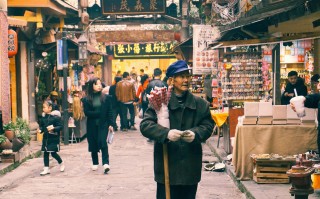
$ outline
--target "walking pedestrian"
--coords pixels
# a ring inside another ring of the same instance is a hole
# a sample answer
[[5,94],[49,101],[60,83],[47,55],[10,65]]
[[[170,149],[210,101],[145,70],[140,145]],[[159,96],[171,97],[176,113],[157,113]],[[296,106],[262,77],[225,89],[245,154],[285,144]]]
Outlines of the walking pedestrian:
[[120,117],[120,128],[123,129],[123,125],[124,123],[123,118],[121,112],[120,106],[120,102],[117,100],[116,93],[116,87],[117,83],[121,81],[122,79],[122,77],[115,77],[114,80],[115,84],[111,86],[110,85],[109,94],[111,96],[112,100],[112,110],[113,116],[112,118],[114,126],[113,127],[115,132],[116,130],[117,132],[118,128],[116,121],[118,114]]
[[144,118],[140,124],[140,132],[146,137],[155,141],[154,146],[154,168],[155,180],[157,183],[157,191],[156,195],[157,199],[165,199],[165,192],[164,159],[163,144],[167,144],[170,191],[171,199],[194,199],[196,196],[197,186],[201,178],[202,160],[202,147],[201,143],[206,141],[210,136],[213,130],[214,123],[211,117],[209,107],[209,103],[203,99],[194,95],[188,90],[191,78],[187,63],[184,61],[180,60],[171,64],[168,68],[166,73],[167,77],[172,78],[173,89],[168,107],[169,112],[170,128],[163,127],[157,123],[157,115],[155,110],[150,105],[145,114]]
[[148,85],[147,90],[146,88],[146,93],[149,94],[150,94],[151,90],[154,89],[155,86],[160,87],[165,87],[166,85],[161,79],[162,72],[160,68],[155,68],[153,74],[153,78]]
[[139,98],[139,104],[141,105],[142,113],[142,117],[143,117],[146,110],[148,106],[147,95],[146,90],[148,86],[149,82],[149,78],[147,74],[144,74],[141,78],[141,83],[139,87],[138,88],[137,92],[136,97]]
[[[129,130],[127,129],[136,130],[135,123],[135,115],[134,104],[133,104],[136,99],[136,91],[134,85],[130,80],[129,73],[124,71],[123,76],[123,80],[117,83],[116,90],[116,96],[117,98],[120,103],[121,112],[123,119],[124,124],[121,125],[122,129],[120,130],[124,131]],[[130,121],[128,121],[127,115],[128,111],[129,109],[130,117]]]
[[[62,126],[61,117],[57,116],[60,114],[52,114],[54,113],[53,108],[53,104],[51,100],[45,100],[43,103],[43,111],[44,115],[40,120],[40,129],[38,129],[38,132],[43,133],[43,137],[41,151],[43,151],[44,155],[43,154],[44,162],[44,168],[42,172],[39,174],[42,176],[49,174],[50,174],[49,163],[49,156],[50,152],[53,158],[57,160],[60,165],[60,170],[62,173],[65,169],[65,167],[64,163],[58,153],[60,149],[59,142],[60,144],[60,132],[62,128]],[[55,111],[56,112],[60,113],[61,112]]]
[[105,95],[101,92],[102,88],[101,81],[99,78],[93,78],[89,80],[87,90],[87,97],[82,99],[84,110],[84,112],[87,117],[87,131],[88,149],[91,153],[92,163],[93,164],[91,169],[94,171],[98,169],[99,161],[98,152],[102,151],[102,164],[104,168],[105,175],[110,169],[109,163],[109,159],[108,146],[106,141],[109,131],[113,131],[112,124],[112,115],[111,96]]

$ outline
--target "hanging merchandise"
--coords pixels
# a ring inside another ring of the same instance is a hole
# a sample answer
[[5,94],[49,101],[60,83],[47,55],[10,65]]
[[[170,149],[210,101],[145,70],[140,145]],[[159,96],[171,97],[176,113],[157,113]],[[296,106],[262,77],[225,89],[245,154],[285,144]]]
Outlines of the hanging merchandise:
[[14,30],[10,29],[8,31],[8,57],[12,57],[16,55],[18,51],[18,41],[17,34]]
[[270,67],[269,62],[268,64],[265,60],[264,62],[263,60],[261,69],[262,73],[263,87],[264,92],[265,91],[268,91],[270,88],[271,81],[269,71],[269,65]]
[[314,59],[313,54],[311,50],[307,50],[309,51],[306,51],[305,56],[305,69],[309,72],[313,72],[314,68]]

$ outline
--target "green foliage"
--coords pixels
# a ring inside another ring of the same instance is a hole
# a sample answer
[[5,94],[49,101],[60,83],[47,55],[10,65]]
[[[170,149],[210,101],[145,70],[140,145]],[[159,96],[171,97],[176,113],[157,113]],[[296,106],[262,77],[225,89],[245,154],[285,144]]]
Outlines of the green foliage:
[[46,85],[41,81],[39,81],[38,86],[38,92],[36,94],[39,100],[40,99],[41,99],[42,96],[46,94],[47,94]]
[[11,130],[15,131],[15,124],[11,121],[8,123],[3,125],[3,129],[6,130]]
[[28,144],[30,142],[31,138],[30,134],[30,130],[28,122],[22,118],[19,118],[19,116],[16,120],[15,127],[15,131],[16,137],[20,139],[26,144]]
[[0,135],[0,144],[6,142],[7,138],[3,135]]

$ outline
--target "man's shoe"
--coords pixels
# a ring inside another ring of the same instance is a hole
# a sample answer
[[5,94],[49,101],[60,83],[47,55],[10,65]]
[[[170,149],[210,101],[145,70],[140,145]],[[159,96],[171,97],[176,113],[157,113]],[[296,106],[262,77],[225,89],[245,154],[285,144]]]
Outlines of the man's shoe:
[[129,130],[125,128],[124,128],[121,130],[124,132]]
[[61,162],[60,165],[60,172],[64,172],[65,168],[64,162]]
[[103,165],[104,169],[104,174],[107,174],[110,170],[110,166],[107,164],[105,164]]
[[131,125],[130,130],[136,130],[138,129],[134,126],[132,126]]
[[98,169],[98,165],[92,165],[91,169],[93,170],[91,171],[96,171]]
[[42,176],[49,174],[50,174],[50,170],[49,167],[44,167],[44,170],[39,174]]

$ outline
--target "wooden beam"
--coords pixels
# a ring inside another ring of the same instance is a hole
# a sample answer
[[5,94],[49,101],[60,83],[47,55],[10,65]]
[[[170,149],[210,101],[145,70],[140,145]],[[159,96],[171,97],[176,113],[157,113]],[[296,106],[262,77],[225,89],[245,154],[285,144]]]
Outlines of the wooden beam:
[[314,28],[312,22],[316,20],[320,19],[320,11],[307,15],[288,21],[280,23],[277,26],[273,25],[268,27],[269,33],[281,32],[282,33],[294,33],[313,32],[320,32],[320,27],[318,27]]
[[23,0],[25,1],[19,0],[8,0],[8,5],[7,3],[8,8],[44,8],[46,14],[53,14],[58,16],[61,15],[66,15],[66,8],[60,5],[60,6],[55,3],[52,2],[54,1],[48,0]]

